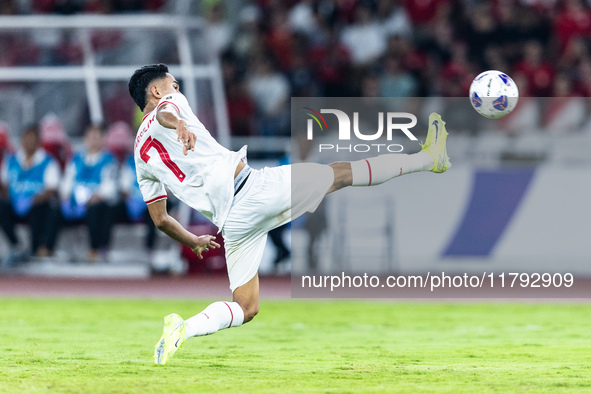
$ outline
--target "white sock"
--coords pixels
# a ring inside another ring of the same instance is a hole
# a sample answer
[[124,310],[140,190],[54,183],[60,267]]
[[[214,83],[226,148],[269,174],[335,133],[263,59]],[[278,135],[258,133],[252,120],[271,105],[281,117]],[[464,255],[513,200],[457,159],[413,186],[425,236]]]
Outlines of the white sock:
[[219,330],[231,327],[236,327],[242,325],[244,318],[244,312],[238,303],[234,302],[227,302],[219,301],[211,304],[200,313],[186,320],[186,339],[195,336],[200,336],[212,334]]
[[381,184],[395,177],[410,173],[430,170],[433,166],[433,158],[423,151],[415,154],[387,154],[362,160],[351,162],[352,176],[352,186],[372,186]]

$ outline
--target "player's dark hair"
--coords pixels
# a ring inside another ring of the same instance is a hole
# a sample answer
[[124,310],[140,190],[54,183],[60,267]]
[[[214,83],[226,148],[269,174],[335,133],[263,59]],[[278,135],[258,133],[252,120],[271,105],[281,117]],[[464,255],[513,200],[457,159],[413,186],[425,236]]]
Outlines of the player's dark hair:
[[146,96],[147,94],[146,90],[151,82],[157,79],[164,78],[168,72],[168,67],[163,64],[154,64],[152,65],[147,65],[137,69],[131,77],[128,85],[130,94],[135,102],[139,107],[143,111],[147,103]]

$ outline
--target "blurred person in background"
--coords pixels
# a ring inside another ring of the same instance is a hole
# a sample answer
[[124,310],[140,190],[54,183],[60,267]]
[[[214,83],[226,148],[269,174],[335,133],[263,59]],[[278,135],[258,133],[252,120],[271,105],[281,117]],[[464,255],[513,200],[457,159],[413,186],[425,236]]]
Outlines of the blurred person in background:
[[66,165],[70,160],[72,156],[72,149],[63,124],[57,115],[53,113],[49,113],[42,118],[39,127],[41,144],[44,150],[57,160],[61,171],[64,171]]
[[236,34],[232,39],[231,46],[232,52],[235,53],[238,58],[243,59],[247,58],[255,45],[261,40],[260,21],[261,18],[260,11],[256,6],[251,5],[243,7],[241,10],[238,17],[239,21]]
[[0,177],[0,225],[10,244],[10,250],[4,262],[10,264],[14,263],[26,256],[25,249],[19,241],[15,231],[16,224],[23,222],[28,224],[30,232],[30,238],[31,254],[40,257],[49,257],[53,252],[57,234],[57,228],[59,213],[56,202],[60,173],[58,163],[41,148],[37,124],[26,128],[22,137],[22,147],[15,154],[11,154],[6,157],[2,166]]
[[340,43],[337,31],[333,29],[327,31],[327,37],[326,42],[317,43],[313,45],[307,57],[307,61],[311,64],[315,79],[319,81],[323,90],[321,93],[326,96],[349,96],[351,93],[351,88],[347,82],[351,67],[350,52],[346,46]]
[[272,135],[289,135],[289,110],[288,105],[290,97],[290,86],[286,77],[277,71],[272,61],[269,57],[262,57],[254,60],[253,71],[247,83],[247,87],[250,94],[253,98],[256,105],[259,116],[259,129],[261,134],[265,136]]
[[243,71],[240,67],[241,63],[236,55],[232,51],[228,51],[221,56],[221,62],[222,74],[226,91],[226,102],[231,131],[233,135],[240,136],[247,136],[255,134],[255,127],[254,123],[255,113],[255,105],[247,91],[243,78]]
[[202,2],[205,14],[206,28],[206,39],[208,43],[208,46],[216,55],[228,47],[232,39],[234,27],[227,19],[226,14],[226,7],[224,1],[220,0],[206,0]]
[[113,156],[104,150],[103,143],[103,127],[91,124],[86,130],[84,139],[85,149],[74,156],[66,168],[64,179],[60,192],[62,200],[62,213],[67,222],[74,223],[84,221],[88,228],[90,243],[90,249],[88,255],[88,262],[96,262],[102,252],[104,259],[110,243],[112,207],[117,197],[116,172],[116,162]]
[[384,97],[412,97],[416,95],[417,88],[417,84],[413,76],[403,68],[401,60],[393,55],[391,55],[385,58],[384,71],[380,78],[380,95]]
[[381,56],[386,51],[386,35],[384,30],[375,17],[372,7],[368,4],[362,2],[357,8],[355,15],[355,23],[344,28],[341,35],[342,43],[347,47],[351,54],[353,64],[357,67],[365,66],[370,64]]
[[525,44],[523,57],[521,61],[516,65],[515,69],[517,72],[528,76],[528,83],[531,94],[538,97],[551,97],[553,86],[552,86],[555,73],[554,65],[544,59],[544,47],[537,41],[530,41]]
[[319,95],[318,88],[318,84],[315,78],[312,70],[307,60],[305,50],[298,50],[294,52],[292,59],[292,67],[288,75],[292,93],[292,96],[301,97],[313,97]]
[[272,55],[275,62],[279,69],[284,72],[290,69],[292,65],[295,40],[294,35],[289,27],[288,16],[287,10],[281,6],[275,6],[270,8],[266,19],[264,40],[267,48]]
[[402,35],[408,37],[410,37],[412,33],[412,26],[408,14],[402,5],[402,1],[390,0],[377,0],[377,17],[383,30],[388,36],[395,35]]

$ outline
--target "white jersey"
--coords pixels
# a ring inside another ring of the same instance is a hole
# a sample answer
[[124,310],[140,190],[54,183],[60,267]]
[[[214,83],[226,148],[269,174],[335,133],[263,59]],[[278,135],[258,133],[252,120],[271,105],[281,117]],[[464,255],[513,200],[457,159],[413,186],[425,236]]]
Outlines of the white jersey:
[[[193,113],[185,97],[179,93],[173,93],[162,98],[155,109],[144,117],[135,140],[134,155],[138,183],[145,202],[149,204],[166,198],[165,186],[178,198],[186,204],[200,212],[210,220],[221,230],[227,217],[233,201],[234,191],[234,174],[239,161],[246,161],[246,146],[238,152],[229,151],[217,142]],[[157,109],[165,103],[170,103],[178,112],[181,119],[185,121],[188,127],[196,136],[195,151],[189,151],[188,155],[183,155],[183,144],[177,140],[177,134],[175,130],[163,127],[156,119]]]

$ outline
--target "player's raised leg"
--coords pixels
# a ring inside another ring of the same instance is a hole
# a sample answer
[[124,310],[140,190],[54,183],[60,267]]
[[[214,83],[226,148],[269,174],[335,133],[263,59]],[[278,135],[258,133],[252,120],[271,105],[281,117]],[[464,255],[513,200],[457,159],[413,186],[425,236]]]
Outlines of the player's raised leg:
[[429,127],[427,137],[421,151],[415,154],[387,154],[352,162],[341,162],[330,164],[334,171],[334,182],[328,193],[333,192],[347,186],[376,186],[401,175],[423,171],[429,171],[439,173],[445,172],[451,165],[446,149],[447,132],[445,128],[445,123],[438,114],[432,113],[429,118]]

